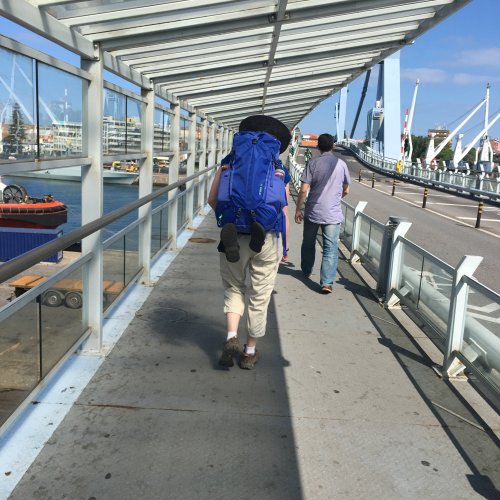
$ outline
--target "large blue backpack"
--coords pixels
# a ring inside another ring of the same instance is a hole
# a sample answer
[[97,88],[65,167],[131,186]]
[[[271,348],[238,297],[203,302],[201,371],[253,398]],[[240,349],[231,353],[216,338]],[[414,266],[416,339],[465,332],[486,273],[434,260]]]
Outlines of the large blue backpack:
[[[222,171],[219,184],[217,204],[215,211],[218,226],[221,227],[228,223],[233,223],[239,233],[249,234],[251,230],[251,224],[256,221],[263,226],[266,232],[275,231],[285,236],[285,220],[283,212],[283,208],[287,203],[284,180],[284,175],[279,158],[280,142],[273,136],[265,132],[256,132],[247,131],[234,134],[233,148],[230,154],[223,163],[229,166]],[[286,243],[283,239],[283,246],[286,250]]]

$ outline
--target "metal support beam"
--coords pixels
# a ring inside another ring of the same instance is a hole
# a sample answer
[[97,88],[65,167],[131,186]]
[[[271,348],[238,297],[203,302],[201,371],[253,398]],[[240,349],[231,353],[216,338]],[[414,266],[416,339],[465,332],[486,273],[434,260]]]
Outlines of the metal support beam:
[[[191,111],[189,115],[190,119],[188,131],[188,154],[186,175],[189,176],[194,174],[196,157],[196,125],[197,115]],[[188,219],[188,226],[192,223],[194,207],[194,193],[192,187],[195,181],[190,181],[186,186],[186,212]]]
[[348,87],[346,86],[341,89],[340,94],[340,102],[338,112],[338,121],[337,136],[337,140],[343,140],[345,137],[345,131],[346,115],[347,103]]
[[[142,160],[139,174],[139,198],[143,197],[151,193],[153,189],[153,167],[154,145],[154,121],[155,99],[154,91],[142,89],[141,95],[147,100],[143,108],[142,127],[142,149],[148,155]],[[151,243],[152,225],[152,204],[149,203],[139,208],[138,216],[146,218],[139,228],[139,261],[142,265],[143,271],[142,282],[150,284]]]
[[[102,57],[97,60],[82,60],[82,68],[93,76],[87,90],[84,94],[86,115],[83,122],[83,139],[88,155],[91,159],[91,165],[82,166],[81,203],[81,223],[84,225],[102,217],[103,211],[103,159],[102,151],[103,123],[103,69]],[[84,351],[98,353],[102,350],[103,305],[103,249],[101,243],[101,232],[100,230],[82,239],[82,255],[93,253],[93,257],[86,267],[82,277],[83,285],[83,323],[91,329],[91,334],[84,346]]]
[[[206,116],[202,117],[201,130],[200,144],[199,167],[200,172],[206,167],[207,163],[208,139],[208,120]],[[196,206],[201,206],[203,202],[205,184],[206,184],[208,177],[206,173],[198,179],[199,184],[198,193],[198,199],[194,201],[196,201]]]
[[385,59],[381,65],[381,69],[383,72],[382,90],[384,114],[383,123],[383,150],[385,158],[398,159],[400,155],[401,137],[401,125],[400,84],[400,52],[396,52]]
[[[180,104],[173,104],[171,108],[173,112],[171,119],[171,150],[173,154],[170,159],[169,166],[168,183],[171,184],[178,181],[179,177],[180,147]],[[170,244],[169,249],[175,250],[177,247],[177,231],[178,227],[177,218],[178,206],[177,195],[179,190],[176,189],[169,192],[169,200],[173,200],[172,204],[168,207],[168,236],[170,240]]]

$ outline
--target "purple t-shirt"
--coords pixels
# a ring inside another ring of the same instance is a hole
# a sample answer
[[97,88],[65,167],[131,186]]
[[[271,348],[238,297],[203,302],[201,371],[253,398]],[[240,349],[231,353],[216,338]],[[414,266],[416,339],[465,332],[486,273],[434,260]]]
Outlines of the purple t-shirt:
[[337,157],[331,152],[327,152],[310,161],[308,165],[304,170],[300,179],[301,181],[310,185],[310,191],[305,206],[304,217],[311,222],[319,224],[338,224],[342,222],[343,218],[341,207],[341,203],[343,188],[343,184],[350,184],[350,178],[347,166],[345,162]]

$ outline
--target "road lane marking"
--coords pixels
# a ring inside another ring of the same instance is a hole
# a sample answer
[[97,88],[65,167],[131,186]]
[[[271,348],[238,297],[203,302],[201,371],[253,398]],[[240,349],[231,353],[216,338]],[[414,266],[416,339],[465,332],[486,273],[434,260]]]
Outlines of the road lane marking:
[[[457,218],[448,216],[433,210],[429,209],[425,209],[428,213],[432,213],[436,215],[444,218],[454,222],[460,222],[465,226],[476,229],[476,230],[489,235],[496,238],[500,239],[500,235],[484,229],[480,228],[475,228],[475,226],[461,221],[457,221]],[[405,203],[416,207],[421,208],[420,204],[405,199],[398,196],[393,197],[388,193],[382,190],[377,188],[372,189],[384,195],[390,196],[401,201]],[[362,184],[365,187],[369,187]]]
[[[481,222],[500,222],[500,219],[491,219],[481,218]],[[461,217],[457,216],[456,218],[458,219],[465,220],[476,220],[476,217]]]

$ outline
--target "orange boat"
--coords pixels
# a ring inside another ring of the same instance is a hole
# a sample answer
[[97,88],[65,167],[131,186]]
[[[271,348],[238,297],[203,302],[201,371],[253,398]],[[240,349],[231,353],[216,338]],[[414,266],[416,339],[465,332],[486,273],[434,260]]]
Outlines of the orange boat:
[[32,228],[41,229],[55,228],[67,222],[67,206],[63,203],[54,199],[51,195],[46,195],[41,198],[30,197],[22,186],[14,185],[5,185],[0,182],[0,227]]

